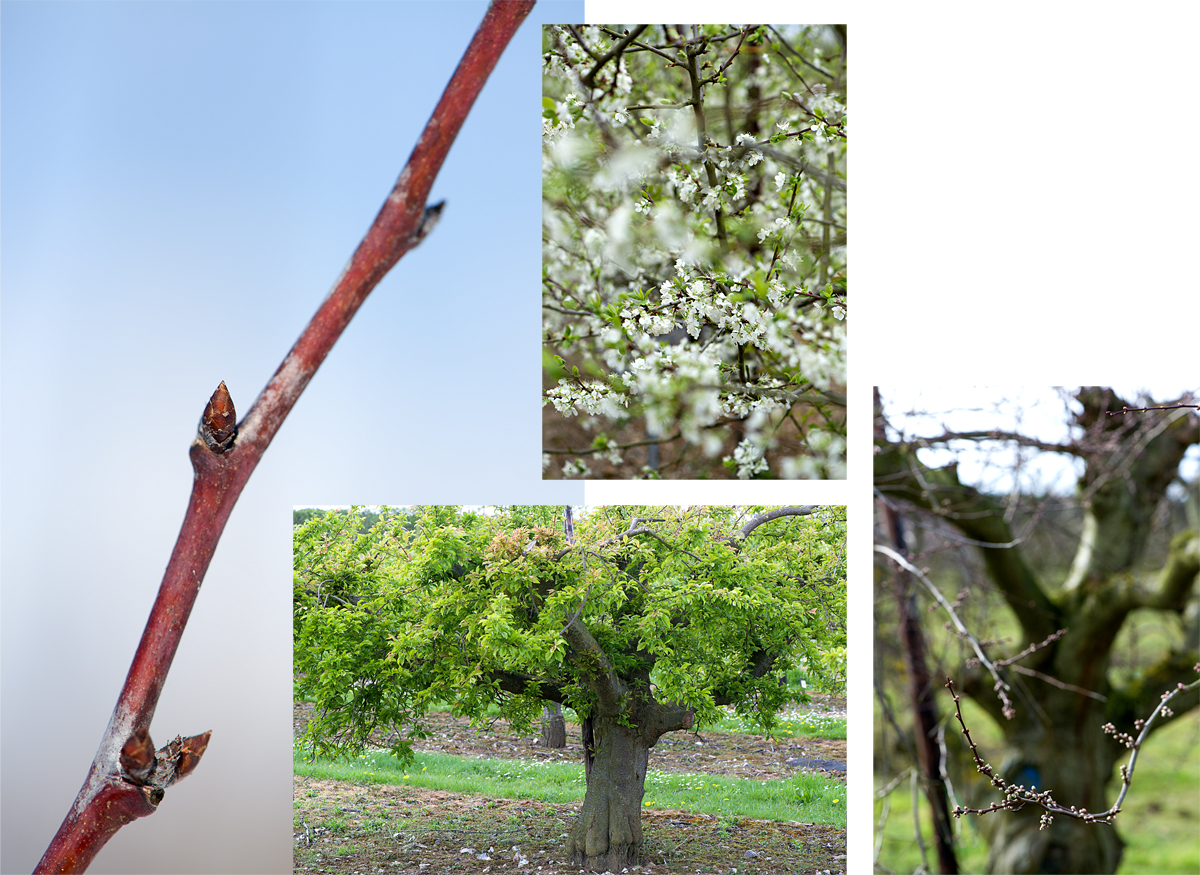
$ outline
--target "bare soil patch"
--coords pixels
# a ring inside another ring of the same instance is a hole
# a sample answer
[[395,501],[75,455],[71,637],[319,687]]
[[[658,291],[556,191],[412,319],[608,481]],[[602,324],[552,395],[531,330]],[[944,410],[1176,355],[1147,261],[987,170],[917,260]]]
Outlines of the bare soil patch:
[[[569,828],[579,813],[580,803],[556,804],[527,800],[503,799],[410,787],[320,780],[297,776],[294,780],[295,830],[294,871],[343,875],[355,873],[529,873],[539,875],[577,874],[581,870],[564,859],[562,851]],[[832,826],[723,817],[680,811],[645,809],[642,818],[645,841],[642,865],[630,871],[651,875],[737,872],[741,875],[780,875],[784,873],[845,872],[845,830]],[[786,763],[789,759],[845,760],[845,741],[807,738],[765,739],[757,736],[703,731],[669,733],[651,750],[650,769],[752,779],[785,778],[806,770]],[[511,735],[504,720],[486,729],[473,729],[465,719],[435,713],[428,721],[431,737],[413,745],[415,750],[464,756],[582,762],[578,727],[568,722],[568,745],[562,749],[541,748],[534,739]],[[311,704],[295,703],[295,733],[300,734],[311,713]],[[844,701],[816,696],[833,712],[844,711]],[[845,772],[825,771],[827,777],[844,780]],[[386,748],[386,737],[372,740]]]
[[[564,840],[581,806],[492,798],[405,787],[326,781],[295,777],[295,872],[348,874],[377,872],[428,875],[435,873],[520,873],[544,875],[575,875],[581,870],[563,859]],[[631,871],[650,875],[675,875],[737,871],[743,875],[780,875],[784,873],[845,872],[845,831],[831,826],[714,817],[681,811],[645,810],[642,819],[645,842],[642,864]]]

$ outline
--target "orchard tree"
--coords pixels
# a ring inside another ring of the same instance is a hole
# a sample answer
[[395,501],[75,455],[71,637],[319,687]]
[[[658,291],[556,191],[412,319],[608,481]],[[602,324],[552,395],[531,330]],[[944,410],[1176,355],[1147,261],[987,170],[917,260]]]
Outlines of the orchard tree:
[[566,851],[574,862],[602,872],[636,865],[642,844],[641,811],[649,749],[667,732],[712,724],[727,704],[770,733],[778,712],[791,698],[784,674],[805,657],[810,676],[840,670],[845,641],[845,509],[841,507],[597,507],[575,520],[570,544],[560,507],[526,506],[470,511],[449,507],[424,508],[412,533],[384,519],[367,535],[357,535],[353,520],[326,515],[294,529],[296,695],[316,704],[302,743],[312,755],[353,754],[377,731],[390,732],[393,753],[410,759],[412,741],[423,737],[422,717],[434,703],[448,703],[455,714],[485,723],[492,702],[516,732],[527,732],[547,702],[571,707],[583,721],[586,791],[581,814],[569,833]]
[[839,26],[672,26],[622,28],[589,26],[545,28],[543,142],[544,467],[547,476],[845,478],[846,270],[846,28]]
[[[1135,774],[1113,782],[1115,765],[1131,756],[1125,742],[1141,741],[1200,705],[1197,644],[1200,639],[1200,536],[1196,523],[1197,484],[1180,467],[1188,449],[1200,443],[1200,422],[1191,397],[1133,413],[1111,389],[1084,387],[1064,398],[1070,419],[1069,437],[1052,441],[1001,427],[904,437],[877,412],[874,470],[882,534],[877,545],[881,566],[897,573],[886,585],[900,601],[897,621],[890,612],[893,597],[879,599],[877,686],[881,691],[896,676],[894,642],[901,640],[919,727],[907,737],[931,802],[943,871],[954,871],[950,815],[988,813],[989,872],[1115,872],[1122,856],[1120,800],[1139,791]],[[1060,454],[1074,461],[1079,473],[1074,501],[1051,494],[1030,495],[1014,485],[1007,496],[959,477],[962,454],[986,448]],[[959,699],[945,699],[946,675],[993,720],[1004,740],[1001,750],[961,746],[969,773],[981,772],[989,779],[948,791],[966,794],[971,803],[948,810],[944,747],[938,759],[938,725],[954,721]],[[1157,616],[1167,634],[1146,658],[1125,660],[1119,640],[1135,612]],[[943,621],[956,632],[939,666],[927,665]],[[956,455],[954,463],[939,465],[921,452]],[[918,595],[932,593],[931,612],[918,609]],[[896,726],[896,710],[883,699],[883,711]],[[1169,708],[1160,707],[1163,694],[1175,694]]]

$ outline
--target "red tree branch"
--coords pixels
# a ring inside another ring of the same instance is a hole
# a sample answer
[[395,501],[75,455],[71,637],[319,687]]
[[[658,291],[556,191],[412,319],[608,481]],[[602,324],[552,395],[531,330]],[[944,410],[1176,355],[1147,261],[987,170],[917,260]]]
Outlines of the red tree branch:
[[194,471],[193,487],[181,530],[122,691],[82,789],[37,867],[36,872],[84,872],[104,844],[124,825],[155,810],[168,786],[192,772],[207,747],[210,733],[177,739],[155,752],[148,731],[170,666],[207,569],[232,509],[255,467],[305,387],[370,292],[403,255],[418,244],[436,219],[441,207],[425,208],[432,184],[469,111],[507,44],[534,5],[533,0],[493,0],[395,185],[346,269],[240,424],[224,382],[217,389],[204,412],[190,455]]

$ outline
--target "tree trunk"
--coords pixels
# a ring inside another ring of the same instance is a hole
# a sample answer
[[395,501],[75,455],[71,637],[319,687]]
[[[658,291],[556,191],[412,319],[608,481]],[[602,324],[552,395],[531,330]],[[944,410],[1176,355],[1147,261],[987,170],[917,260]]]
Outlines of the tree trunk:
[[582,810],[567,838],[567,851],[573,863],[600,872],[618,872],[637,865],[643,839],[640,819],[650,744],[634,729],[619,725],[610,718],[595,716],[593,720],[595,751]]
[[562,707],[558,702],[545,704],[544,709],[540,741],[541,746],[549,748],[564,748],[566,743],[565,724],[562,712]]

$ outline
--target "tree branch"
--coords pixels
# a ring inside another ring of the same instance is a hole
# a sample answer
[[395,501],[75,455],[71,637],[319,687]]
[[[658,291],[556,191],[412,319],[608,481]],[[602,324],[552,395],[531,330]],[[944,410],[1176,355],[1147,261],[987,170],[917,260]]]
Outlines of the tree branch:
[[[749,676],[756,679],[764,676],[771,670],[777,657],[777,654],[761,648],[752,655]],[[739,700],[740,696],[727,690],[713,690],[713,697],[714,703],[719,706],[729,705]]]
[[493,670],[488,673],[488,678],[496,682],[500,689],[515,695],[529,695],[531,683],[537,687],[534,694],[538,698],[549,701],[565,704],[565,699],[561,684],[556,683],[521,673],[501,670]]
[[983,560],[1030,640],[1042,640],[1063,625],[1059,620],[1060,609],[1052,603],[1019,552],[1014,549],[994,549],[1002,545],[1014,544],[1014,539],[1002,508],[995,500],[960,482],[955,464],[932,470],[917,461],[915,447],[878,440],[874,468],[876,487],[881,494],[901,498],[943,516],[949,523],[969,537],[994,548],[980,550]]
[[575,652],[571,656],[572,661],[579,667],[580,676],[584,679],[603,707],[612,710],[616,709],[619,701],[626,691],[625,685],[617,674],[603,648],[586,627],[577,617],[564,629],[564,637]]
[[743,540],[759,526],[779,518],[790,516],[801,516],[808,515],[820,508],[816,504],[807,506],[794,506],[781,508],[756,515],[741,528],[739,532],[725,539],[726,541]]
[[[138,779],[145,773],[150,725],[165,680],[201,584],[231,511],[256,465],[309,381],[372,289],[405,253],[417,245],[435,222],[441,205],[426,209],[427,195],[458,131],[506,45],[533,6],[532,0],[492,3],[384,205],[334,287],[241,423],[233,427],[233,404],[223,382],[211,399],[189,452],[195,479],[182,527],[123,689],[82,789],[38,865],[36,872],[83,872],[110,837],[125,824],[154,812],[164,788],[193,770],[207,746],[207,734],[180,741],[190,759],[149,786]],[[167,756],[170,744],[158,754]]]

